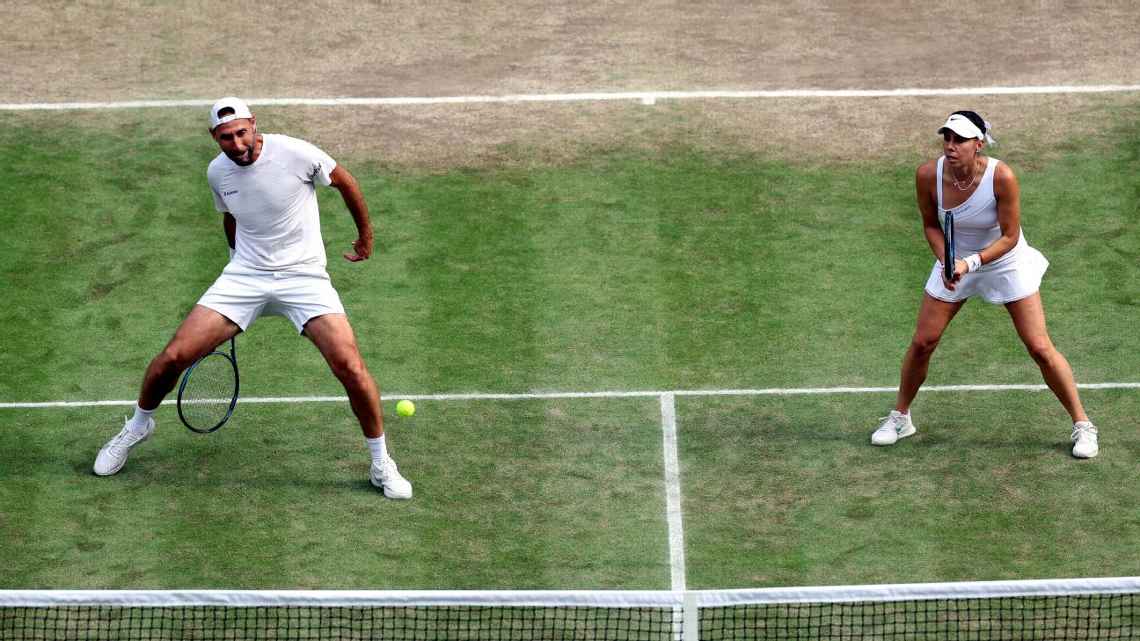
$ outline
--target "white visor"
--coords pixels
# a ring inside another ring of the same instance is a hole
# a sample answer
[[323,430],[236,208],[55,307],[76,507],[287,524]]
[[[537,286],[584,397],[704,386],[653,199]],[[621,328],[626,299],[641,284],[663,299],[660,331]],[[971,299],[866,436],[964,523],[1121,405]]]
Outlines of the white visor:
[[[211,132],[220,125],[235,120],[252,118],[252,115],[246,103],[237,97],[226,97],[219,100],[211,107],[209,121],[210,123],[209,128]],[[234,113],[219,117],[218,113],[229,108]]]
[[984,135],[980,129],[971,121],[963,115],[959,114],[953,114],[947,120],[943,126],[938,131],[939,135],[943,133],[948,129],[962,137],[968,139],[980,139],[984,140]]
[[943,126],[938,129],[938,133],[942,134],[947,130],[952,131],[963,138],[968,139],[977,139],[982,140],[989,144],[994,144],[995,141],[988,135],[989,123],[985,123],[987,131],[985,133],[980,129],[968,118],[961,114],[951,114]]

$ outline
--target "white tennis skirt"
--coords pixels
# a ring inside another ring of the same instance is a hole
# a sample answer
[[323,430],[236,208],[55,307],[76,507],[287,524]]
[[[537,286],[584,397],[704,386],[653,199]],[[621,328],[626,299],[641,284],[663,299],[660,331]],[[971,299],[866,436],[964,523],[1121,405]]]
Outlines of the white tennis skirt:
[[946,289],[942,279],[943,266],[941,261],[936,261],[925,285],[925,291],[934,298],[947,302],[961,302],[978,295],[991,304],[1005,304],[1026,298],[1039,291],[1041,280],[1049,265],[1048,260],[1036,249],[1028,245],[1015,248],[1015,254],[983,267],[978,271],[965,274],[957,283],[955,290]]

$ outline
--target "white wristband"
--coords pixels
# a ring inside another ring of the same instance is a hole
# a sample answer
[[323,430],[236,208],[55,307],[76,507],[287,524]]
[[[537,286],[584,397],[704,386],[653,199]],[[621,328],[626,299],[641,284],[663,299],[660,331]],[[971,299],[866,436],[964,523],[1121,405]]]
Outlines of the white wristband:
[[229,255],[229,259],[232,260],[234,256],[236,250],[232,247],[227,247]]
[[964,260],[966,263],[968,268],[968,272],[974,272],[978,270],[982,265],[982,261],[979,253],[976,253],[966,257]]

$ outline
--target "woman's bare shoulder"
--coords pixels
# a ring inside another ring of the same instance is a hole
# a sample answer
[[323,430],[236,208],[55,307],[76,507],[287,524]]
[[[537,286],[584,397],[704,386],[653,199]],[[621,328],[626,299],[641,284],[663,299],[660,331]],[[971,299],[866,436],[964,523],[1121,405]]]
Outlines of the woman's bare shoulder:
[[924,180],[929,179],[934,179],[937,168],[937,159],[932,159],[918,166],[916,173],[916,178]]

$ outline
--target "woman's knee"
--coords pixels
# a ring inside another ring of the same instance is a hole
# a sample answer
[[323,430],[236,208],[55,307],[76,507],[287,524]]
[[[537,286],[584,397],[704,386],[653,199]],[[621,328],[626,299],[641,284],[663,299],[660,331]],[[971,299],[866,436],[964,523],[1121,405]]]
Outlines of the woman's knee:
[[1047,337],[1025,340],[1025,346],[1031,358],[1040,366],[1045,366],[1051,363],[1058,354],[1056,349]]
[[924,334],[917,334],[912,338],[911,347],[911,351],[917,355],[929,357],[935,350],[940,342],[941,336]]

